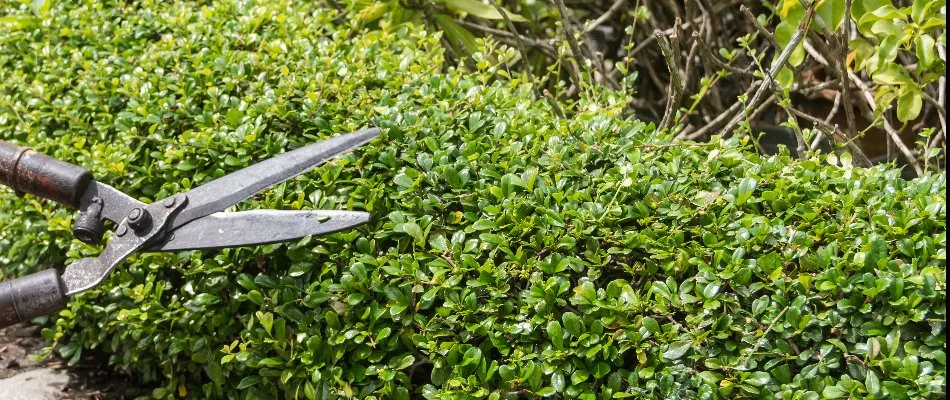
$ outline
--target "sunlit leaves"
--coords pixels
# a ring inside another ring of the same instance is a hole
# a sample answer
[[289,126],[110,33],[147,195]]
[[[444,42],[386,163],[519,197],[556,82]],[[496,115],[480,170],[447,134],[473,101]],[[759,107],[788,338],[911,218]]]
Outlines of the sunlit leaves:
[[[357,229],[289,244],[175,254],[141,254],[124,263],[102,288],[77,298],[44,333],[67,359],[78,359],[92,346],[111,355],[114,365],[158,383],[157,398],[185,392],[193,397],[276,398],[491,398],[557,396],[565,398],[706,398],[940,397],[945,389],[945,177],[930,175],[904,182],[893,168],[856,169],[844,155],[820,159],[760,158],[734,137],[701,144],[675,141],[642,122],[616,119],[628,102],[611,91],[599,93],[609,105],[582,99],[575,116],[559,118],[520,81],[509,81],[493,72],[445,69],[438,38],[372,13],[340,13],[319,4],[139,4],[139,10],[67,3],[54,4],[47,22],[57,33],[16,31],[0,38],[4,91],[0,91],[0,129],[5,137],[91,168],[98,177],[144,201],[184,190],[259,160],[332,135],[374,125],[383,129],[382,138],[237,206],[243,208],[366,210],[373,219]],[[0,262],[7,277],[40,265],[58,266],[99,251],[69,240],[69,211],[0,190]],[[878,92],[903,110],[914,111],[914,97],[897,89]],[[887,69],[881,87],[916,79],[915,71]],[[881,42],[866,37],[867,48],[853,47],[863,63]],[[54,107],[43,96],[69,98]],[[95,35],[84,32],[94,26],[112,29]]]

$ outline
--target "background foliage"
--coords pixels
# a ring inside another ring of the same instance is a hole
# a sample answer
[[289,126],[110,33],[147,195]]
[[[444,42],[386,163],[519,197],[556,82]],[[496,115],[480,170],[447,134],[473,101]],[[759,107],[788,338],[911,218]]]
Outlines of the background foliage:
[[[775,2],[756,0],[713,1],[709,0],[597,0],[499,1],[446,0],[434,1],[352,1],[361,23],[371,25],[378,20],[412,21],[444,32],[441,40],[453,65],[474,65],[470,55],[477,50],[475,37],[489,37],[519,50],[515,57],[505,61],[510,69],[535,72],[536,95],[557,102],[574,102],[582,91],[603,86],[626,93],[627,114],[657,122],[659,128],[676,133],[677,137],[703,141],[717,134],[753,136],[758,151],[771,154],[778,142],[790,148],[794,157],[806,150],[843,149],[852,153],[860,166],[892,161],[908,166],[905,176],[946,169],[943,155],[946,151],[945,45],[946,15],[945,2],[934,0],[783,0]],[[788,57],[780,57],[797,32],[802,32]]]
[[[941,172],[905,182],[894,168],[855,168],[850,155],[756,155],[746,138],[715,136],[706,143],[672,141],[677,133],[626,117],[630,92],[590,85],[568,103],[537,96],[529,76],[509,68],[520,52],[476,39],[470,66],[446,67],[440,33],[381,17],[367,25],[366,16],[307,2],[216,2],[207,4],[147,2],[55,4],[40,12],[27,6],[13,8],[19,22],[0,35],[0,133],[7,139],[89,168],[100,179],[146,201],[184,190],[259,160],[318,139],[372,125],[383,128],[383,137],[358,151],[252,199],[239,208],[368,210],[374,220],[360,229],[296,243],[215,252],[140,255],[123,264],[103,286],[75,298],[44,333],[68,360],[90,350],[105,351],[114,367],[157,385],[154,397],[312,398],[345,397],[409,398],[638,397],[924,398],[945,396],[946,252],[946,177]],[[32,198],[1,191],[0,260],[4,276],[17,276],[98,252],[69,237],[70,211]]]

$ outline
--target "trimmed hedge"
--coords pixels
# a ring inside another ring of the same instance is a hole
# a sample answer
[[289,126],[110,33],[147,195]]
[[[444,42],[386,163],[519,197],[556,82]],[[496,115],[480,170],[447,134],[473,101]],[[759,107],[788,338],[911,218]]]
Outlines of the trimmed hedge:
[[[147,201],[178,192],[304,143],[375,124],[385,133],[370,145],[240,205],[238,209],[347,209],[371,211],[374,220],[359,229],[295,243],[201,253],[142,254],[122,264],[103,287],[76,297],[45,334],[68,360],[90,349],[105,351],[116,368],[158,384],[154,397],[263,398],[518,398],[551,395],[569,398],[929,398],[945,396],[946,252],[946,176],[936,174],[905,182],[894,169],[853,169],[847,157],[792,160],[785,154],[759,158],[737,139],[674,143],[647,124],[622,118],[623,96],[599,90],[585,93],[571,119],[557,119],[524,81],[497,64],[515,53],[490,47],[474,59],[475,71],[444,70],[437,37],[412,26],[364,25],[359,17],[308,2],[216,2],[208,4],[145,2],[135,4],[58,2],[35,26],[0,33],[0,130],[2,137],[89,168],[98,178]],[[7,278],[99,252],[70,238],[71,211],[5,190],[0,192],[0,265]]]

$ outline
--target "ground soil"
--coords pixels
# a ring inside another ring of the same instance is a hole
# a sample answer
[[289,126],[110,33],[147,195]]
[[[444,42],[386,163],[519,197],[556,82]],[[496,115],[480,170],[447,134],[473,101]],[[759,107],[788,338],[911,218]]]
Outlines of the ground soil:
[[[132,399],[147,395],[152,391],[149,386],[135,383],[135,379],[112,372],[103,360],[92,354],[84,356],[76,365],[69,366],[60,358],[54,355],[44,360],[35,360],[30,356],[38,354],[48,344],[40,335],[38,326],[27,324],[19,324],[0,329],[0,381],[30,371],[47,368],[65,371],[69,378],[69,383],[58,393],[57,398],[73,400],[84,399]],[[42,386],[42,381],[35,383]]]

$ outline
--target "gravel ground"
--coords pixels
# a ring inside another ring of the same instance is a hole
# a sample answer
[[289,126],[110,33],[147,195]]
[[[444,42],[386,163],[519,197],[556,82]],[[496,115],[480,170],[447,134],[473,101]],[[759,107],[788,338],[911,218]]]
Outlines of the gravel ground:
[[135,384],[134,379],[113,373],[103,362],[92,355],[85,356],[75,366],[67,366],[63,360],[54,356],[42,361],[33,361],[30,356],[39,352],[46,344],[39,333],[40,327],[27,324],[19,324],[0,330],[0,399],[9,400],[28,399],[32,400],[75,399],[131,399],[150,394],[151,387]]

